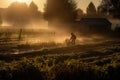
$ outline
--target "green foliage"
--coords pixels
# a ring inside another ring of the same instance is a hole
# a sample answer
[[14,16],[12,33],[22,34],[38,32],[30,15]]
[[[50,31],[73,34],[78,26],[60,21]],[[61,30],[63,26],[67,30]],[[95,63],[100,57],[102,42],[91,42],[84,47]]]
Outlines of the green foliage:
[[8,63],[7,65],[3,65],[5,68],[2,67],[0,71],[0,76],[1,74],[0,79],[1,80],[1,79],[4,80],[35,80],[33,79],[38,80],[36,79],[44,80],[42,76],[42,73],[39,67],[34,64],[29,60],[28,59],[24,59],[18,62],[13,62],[10,64]]
[[[114,80],[112,79],[119,80],[120,78],[119,76],[120,72],[120,56],[116,56],[116,58],[109,57],[100,59],[95,59],[92,61],[87,62],[87,59],[85,58],[80,58],[80,53],[78,56],[74,55],[48,55],[39,57],[31,58],[22,58],[21,60],[17,61],[13,61],[9,63],[2,61],[0,61],[0,80],[39,80],[37,79],[44,80],[53,80],[51,79],[58,80],[89,80]],[[92,52],[87,52],[86,56],[87,55],[92,54]],[[96,55],[99,53],[97,52],[93,52],[93,56],[94,54]],[[89,59],[92,57],[88,56],[90,57]],[[102,54],[104,54],[103,52]]]

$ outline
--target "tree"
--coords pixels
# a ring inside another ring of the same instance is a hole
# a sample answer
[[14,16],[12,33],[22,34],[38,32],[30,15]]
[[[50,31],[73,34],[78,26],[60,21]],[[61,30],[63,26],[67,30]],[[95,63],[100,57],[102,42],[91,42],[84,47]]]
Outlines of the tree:
[[83,17],[84,15],[83,10],[79,8],[75,11],[77,11],[77,18],[79,19]]
[[119,11],[120,11],[120,8],[119,10],[120,6],[120,0],[110,0],[114,7]]
[[101,4],[99,5],[98,10],[104,13],[107,13],[108,15],[108,13],[113,16],[113,17],[118,18],[120,19],[120,8],[119,10],[120,6],[120,0],[102,0]]
[[60,22],[70,22],[75,20],[77,16],[76,7],[76,3],[72,0],[47,0],[47,2],[45,6],[44,12],[44,16],[47,21],[48,19],[48,22],[55,20],[58,20]]
[[38,6],[32,1],[29,6],[30,13],[31,19],[32,20],[37,20],[41,19],[42,15],[42,13],[38,10]]
[[[119,18],[120,20],[120,0],[110,0],[114,8],[111,12],[111,13],[115,18]],[[113,11],[115,12],[112,12]]]
[[110,9],[111,7],[112,9],[112,5],[110,1],[111,0],[102,0],[99,6],[98,5],[98,9],[100,12],[108,14]]
[[29,6],[30,10],[37,11],[38,11],[38,8],[36,4],[32,1]]
[[18,26],[22,27],[27,25],[29,22],[30,18],[29,11],[28,7],[26,3],[21,3],[15,2],[11,4],[6,10],[6,19],[5,17],[6,21],[8,21],[10,23],[14,26]]
[[86,10],[88,16],[89,14],[91,16],[92,15],[96,15],[97,13],[95,5],[94,6],[93,2],[89,2],[91,3],[89,4]]

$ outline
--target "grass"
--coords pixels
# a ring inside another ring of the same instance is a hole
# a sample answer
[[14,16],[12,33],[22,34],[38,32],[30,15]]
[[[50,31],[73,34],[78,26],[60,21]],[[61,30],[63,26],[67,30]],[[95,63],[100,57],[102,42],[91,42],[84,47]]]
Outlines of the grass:
[[13,61],[8,63],[8,62],[1,61],[0,64],[1,64],[0,69],[0,80],[77,80],[113,80],[119,80],[120,78],[119,76],[120,72],[120,55],[119,57],[118,54],[113,58],[114,57],[103,58],[101,59],[97,58],[88,62],[89,61],[87,60],[91,58],[86,59],[87,58],[80,58],[75,56],[77,55],[47,55],[39,57],[31,58],[21,58],[21,60],[17,61]]
[[120,42],[116,41],[118,42],[112,41],[114,42],[106,42],[95,44],[79,45],[68,47],[49,48],[43,49],[39,51],[29,53],[14,55],[1,55],[0,58],[0,80],[120,80],[119,73],[120,75],[120,45],[119,47]]

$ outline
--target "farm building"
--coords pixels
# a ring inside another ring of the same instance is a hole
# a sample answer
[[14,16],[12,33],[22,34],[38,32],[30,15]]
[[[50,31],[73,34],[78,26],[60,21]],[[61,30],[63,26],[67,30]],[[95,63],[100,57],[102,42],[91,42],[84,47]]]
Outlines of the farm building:
[[78,28],[76,29],[83,32],[97,33],[105,33],[111,31],[111,24],[112,26],[111,22],[110,22],[105,18],[81,18],[80,20],[76,20],[75,23],[74,27]]

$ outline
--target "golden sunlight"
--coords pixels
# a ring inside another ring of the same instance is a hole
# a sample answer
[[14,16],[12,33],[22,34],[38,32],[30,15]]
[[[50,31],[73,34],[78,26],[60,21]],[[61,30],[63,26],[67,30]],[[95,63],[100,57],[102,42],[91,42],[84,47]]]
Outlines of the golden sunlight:
[[19,2],[24,2],[28,3],[30,0],[15,0]]

